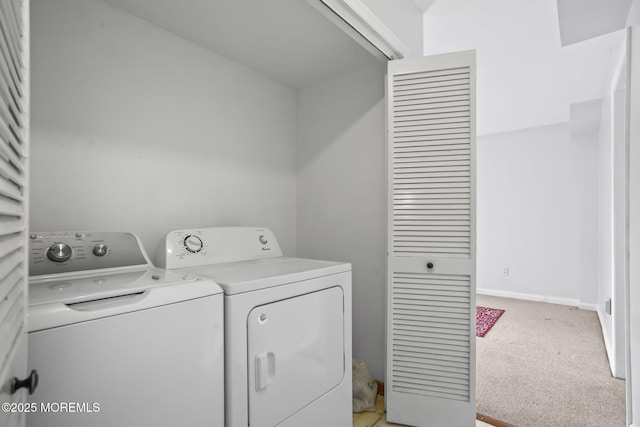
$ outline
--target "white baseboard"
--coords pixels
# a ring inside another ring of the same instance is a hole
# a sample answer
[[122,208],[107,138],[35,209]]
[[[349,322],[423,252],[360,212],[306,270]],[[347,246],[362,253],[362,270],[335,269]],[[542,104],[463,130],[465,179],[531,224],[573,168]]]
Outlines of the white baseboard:
[[597,312],[598,308],[596,304],[590,304],[582,303],[576,299],[563,298],[553,297],[535,294],[530,294],[497,290],[478,288],[476,290],[477,294],[492,296],[525,300],[538,302],[542,302],[561,305],[576,307],[583,310],[593,311]]
[[591,304],[583,303],[579,303],[577,306],[578,308],[582,310],[598,312],[599,308],[597,304]]

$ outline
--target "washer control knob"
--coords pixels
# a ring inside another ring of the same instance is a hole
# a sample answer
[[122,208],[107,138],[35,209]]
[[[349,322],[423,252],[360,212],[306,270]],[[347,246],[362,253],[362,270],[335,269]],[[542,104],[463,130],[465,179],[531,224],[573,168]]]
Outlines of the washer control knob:
[[70,259],[72,255],[72,248],[68,245],[64,243],[56,243],[48,248],[47,252],[47,256],[51,261],[58,262],[64,262]]
[[202,240],[198,237],[194,235],[189,235],[184,239],[183,243],[186,250],[192,253],[196,253],[200,252],[203,248],[203,244]]
[[262,236],[259,236],[259,239],[260,243],[264,245],[268,243],[268,241],[264,235],[260,235]]
[[107,249],[108,249],[106,245],[102,243],[99,243],[95,245],[93,249],[93,254],[96,256],[101,257],[107,254]]

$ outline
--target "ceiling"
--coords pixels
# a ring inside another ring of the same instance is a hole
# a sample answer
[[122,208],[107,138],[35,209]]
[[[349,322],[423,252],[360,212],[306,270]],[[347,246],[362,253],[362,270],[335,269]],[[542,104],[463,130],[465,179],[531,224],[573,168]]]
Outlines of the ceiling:
[[560,37],[563,46],[593,38],[607,33],[625,28],[633,0],[557,0],[559,24],[560,28]]
[[622,48],[623,34],[619,32],[607,34],[562,47],[556,0],[436,0],[427,7],[424,17],[424,54],[434,54],[460,50],[477,49],[477,129],[479,135],[510,131],[571,121],[570,105],[602,98]]
[[[601,98],[621,50],[623,35],[619,33],[604,34],[620,26],[632,0],[414,0],[414,4],[424,11],[424,53],[428,55],[470,49],[477,50],[477,134],[496,133],[570,121],[571,105]],[[376,62],[375,57],[306,1],[296,0],[244,0],[222,1],[200,0],[103,0],[137,16],[259,72],[293,89],[300,89]]]
[[378,61],[375,57],[334,24],[305,1],[295,0],[242,0],[222,1],[200,0],[104,0],[109,3],[198,44],[207,49],[251,68],[292,89],[300,89]]

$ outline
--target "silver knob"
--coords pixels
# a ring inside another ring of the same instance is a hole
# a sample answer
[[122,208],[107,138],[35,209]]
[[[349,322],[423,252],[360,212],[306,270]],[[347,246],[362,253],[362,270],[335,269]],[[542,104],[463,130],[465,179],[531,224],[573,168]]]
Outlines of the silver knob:
[[102,243],[98,243],[100,244],[96,244],[93,249],[93,254],[96,256],[100,257],[106,255],[108,249],[106,245]]
[[196,253],[200,252],[203,248],[203,244],[202,240],[198,237],[193,235],[189,235],[184,239],[183,243],[186,250],[192,253]]
[[260,243],[264,245],[268,243],[268,241],[264,235],[260,235],[262,236],[259,236],[259,239]]
[[56,243],[48,248],[47,253],[47,257],[51,260],[55,262],[64,262],[70,259],[72,255],[72,248],[64,243]]

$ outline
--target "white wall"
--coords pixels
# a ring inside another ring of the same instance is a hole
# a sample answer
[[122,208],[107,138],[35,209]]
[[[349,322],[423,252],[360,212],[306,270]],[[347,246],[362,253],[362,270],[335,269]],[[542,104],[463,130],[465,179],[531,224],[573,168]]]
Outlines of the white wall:
[[[596,282],[597,194],[597,135],[586,135],[576,140],[571,140],[569,126],[565,123],[513,132],[479,136],[477,150],[477,173],[478,195],[477,227],[478,233],[477,286],[480,293],[535,299],[574,305],[595,303]],[[504,267],[510,268],[508,277],[501,274]]]
[[299,138],[298,153],[298,219],[297,240],[298,256],[347,261],[353,264],[353,357],[364,359],[372,375],[379,380],[384,380],[386,259],[386,187],[384,91],[384,65],[379,64],[301,91],[298,95]]
[[128,230],[139,234],[151,255],[163,233],[176,228],[234,225],[259,225],[273,228],[286,254],[295,255],[296,202],[295,159],[295,92],[252,71],[109,5],[95,0],[33,0],[32,5],[32,121],[31,230]]
[[[246,68],[109,5],[95,0],[33,0],[33,84],[31,230],[111,229],[132,231],[140,235],[151,256],[163,233],[174,228],[227,225],[263,225],[274,229],[286,254],[349,261],[354,265],[354,356],[365,359],[376,378],[384,379],[385,211],[386,207],[384,87],[384,63],[296,93]],[[374,0],[369,6],[417,55],[422,52],[421,13],[410,0],[394,6]]]
[[[386,188],[383,63],[296,93],[246,68],[102,2],[94,0],[33,0],[33,85],[31,230],[94,229],[128,230],[139,234],[151,255],[163,233],[174,228],[227,225],[261,225],[273,228],[286,254],[349,261],[354,265],[354,356],[365,359],[376,378],[384,379]],[[421,14],[411,0],[405,0],[397,8],[376,0],[371,7],[416,53],[422,53]]]
[[629,185],[629,210],[630,219],[629,242],[629,272],[630,286],[628,302],[629,314],[629,342],[631,358],[629,363],[630,367],[628,377],[631,388],[631,400],[627,400],[633,412],[633,426],[640,427],[640,123],[639,119],[640,115],[640,26],[634,26],[632,30],[631,52],[630,101],[630,155],[629,162],[630,170]]

